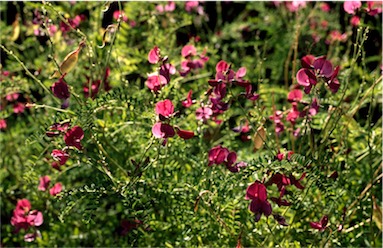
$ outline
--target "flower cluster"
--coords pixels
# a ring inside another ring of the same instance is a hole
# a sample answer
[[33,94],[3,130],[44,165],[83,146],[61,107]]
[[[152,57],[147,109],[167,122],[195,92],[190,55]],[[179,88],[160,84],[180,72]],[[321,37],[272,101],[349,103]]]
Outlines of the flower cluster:
[[[43,223],[43,216],[41,212],[36,210],[31,210],[31,203],[26,199],[20,199],[22,200],[18,200],[16,207],[13,212],[13,215],[11,219],[11,225],[15,227],[15,232],[17,233],[22,229],[26,230],[27,231],[32,227],[37,227],[42,225]],[[38,234],[36,230],[34,231],[36,232],[27,234],[24,236],[24,240],[28,242],[32,241],[36,238]]]
[[170,99],[165,99],[165,100],[158,102],[155,107],[155,111],[159,119],[152,127],[152,131],[153,135],[157,138],[163,138],[165,144],[168,138],[174,137],[176,133],[180,137],[186,140],[194,137],[194,131],[183,130],[176,126],[173,127],[169,122],[174,115],[174,106]]
[[246,74],[246,68],[244,67],[239,68],[237,72],[231,69],[231,65],[229,65],[226,61],[222,60],[216,64],[216,71],[215,78],[208,81],[209,85],[213,87],[206,93],[209,95],[209,102],[211,103],[196,110],[196,116],[198,120],[206,121],[212,117],[216,122],[220,123],[221,122],[216,120],[217,116],[225,112],[229,107],[229,102],[225,102],[224,99],[227,95],[227,88],[233,85],[241,87],[246,91],[240,94],[244,96],[249,100],[254,101],[258,99],[259,95],[254,92],[252,85],[248,80],[244,80],[243,78]]
[[378,1],[366,1],[367,5],[363,9],[362,6],[362,1],[345,1],[343,5],[344,11],[352,16],[350,20],[351,25],[354,26],[359,26],[360,24],[360,16],[358,16],[359,10],[362,10],[371,16],[374,16],[379,14],[382,13],[382,3]]
[[[181,49],[181,54],[184,59],[181,63],[181,70],[179,71],[180,75],[184,77],[189,73],[194,70],[201,68],[203,68],[205,64],[209,59],[210,58],[206,56],[206,49],[200,54],[197,55],[197,50],[193,45],[186,45]],[[196,57],[197,56],[197,58],[193,58]]]
[[220,145],[217,146],[212,148],[208,153],[208,159],[209,161],[208,166],[224,164],[230,171],[235,173],[240,171],[240,167],[244,167],[248,165],[244,162],[240,162],[236,163],[237,159],[237,154],[234,152],[230,152],[228,148],[223,147]]
[[291,203],[284,199],[281,198],[286,194],[287,190],[286,191],[286,186],[293,185],[297,188],[302,190],[305,187],[299,182],[301,181],[305,178],[306,174],[304,172],[302,175],[298,180],[291,174],[287,176],[283,174],[279,173],[275,173],[264,186],[268,186],[274,184],[276,185],[279,191],[279,196],[278,198],[274,197],[269,198],[279,206],[289,206]]
[[340,67],[338,66],[334,68],[331,62],[328,59],[327,61],[325,56],[317,57],[312,56],[314,55],[305,55],[301,60],[301,64],[303,68],[297,72],[296,77],[298,84],[304,87],[304,93],[309,94],[313,86],[317,84],[319,80],[323,80],[334,94],[337,92],[340,86],[339,82],[337,78],[339,71]]
[[[46,175],[47,176],[44,176],[40,177],[39,181],[40,181],[38,188],[38,190],[42,191],[46,191],[49,187],[49,185],[51,181],[50,177]],[[62,190],[62,184],[59,182],[57,183],[51,187],[49,191],[50,195],[55,196],[61,192]]]
[[162,57],[160,53],[160,49],[156,46],[152,49],[151,49],[148,55],[148,59],[149,63],[153,64],[157,64],[161,61],[159,72],[155,72],[148,75],[148,78],[146,82],[146,86],[152,91],[157,94],[159,90],[170,82],[170,75],[175,75],[176,71],[175,67],[171,64],[170,63],[166,63],[168,59],[167,57]]
[[60,171],[60,166],[64,165],[67,161],[70,155],[65,151],[70,147],[74,147],[78,149],[78,150],[82,150],[81,140],[84,138],[84,133],[81,127],[75,126],[69,130],[70,122],[65,121],[61,123],[54,123],[45,134],[49,137],[55,137],[60,135],[64,135],[64,142],[68,146],[61,150],[59,149],[54,149],[51,153],[51,155],[54,160],[52,163],[52,167]]

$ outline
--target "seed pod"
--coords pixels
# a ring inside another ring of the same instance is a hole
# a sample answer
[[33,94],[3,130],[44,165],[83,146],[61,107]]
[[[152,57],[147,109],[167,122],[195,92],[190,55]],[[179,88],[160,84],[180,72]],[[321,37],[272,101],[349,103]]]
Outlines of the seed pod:
[[69,53],[64,59],[60,66],[60,70],[59,71],[55,71],[50,77],[50,79],[59,77],[60,76],[66,74],[72,70],[75,66],[77,64],[78,58],[79,53],[85,42],[83,40],[79,45],[77,49]]
[[20,34],[19,16],[19,15],[17,12],[15,20],[12,24],[12,34],[10,38],[11,41],[16,41],[18,38]]
[[254,152],[258,151],[263,145],[266,138],[266,132],[263,126],[260,126],[257,130],[257,131],[254,136]]

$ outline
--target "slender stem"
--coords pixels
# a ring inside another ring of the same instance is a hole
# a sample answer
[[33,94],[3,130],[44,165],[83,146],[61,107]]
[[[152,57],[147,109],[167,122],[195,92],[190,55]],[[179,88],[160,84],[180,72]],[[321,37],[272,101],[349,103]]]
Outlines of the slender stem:
[[42,81],[35,77],[33,73],[31,73],[31,72],[25,65],[13,52],[14,51],[9,50],[5,47],[2,45],[0,45],[0,46],[7,54],[11,56],[20,64],[27,74],[29,76],[41,86],[48,94],[52,95],[53,99],[58,103],[59,103],[59,100],[53,95],[52,91],[51,91],[44,85]]

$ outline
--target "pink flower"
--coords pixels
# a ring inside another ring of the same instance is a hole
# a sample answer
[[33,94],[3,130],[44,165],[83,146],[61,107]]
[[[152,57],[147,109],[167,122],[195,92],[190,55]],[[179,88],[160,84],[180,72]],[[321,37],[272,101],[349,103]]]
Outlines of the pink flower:
[[156,6],[156,10],[160,13],[169,12],[173,12],[175,9],[175,2],[171,1],[169,1],[166,5],[162,5],[160,4]]
[[120,17],[123,22],[127,22],[128,21],[128,17],[125,15],[124,11],[117,10],[113,12],[113,18],[116,20],[118,20]]
[[55,196],[61,192],[62,190],[62,184],[60,183],[56,183],[49,191],[50,195]]
[[153,75],[149,76],[146,82],[146,84],[148,88],[156,93],[165,85],[168,83],[165,77],[161,75]]
[[186,108],[189,108],[193,103],[192,98],[191,100],[192,91],[191,89],[188,93],[187,98],[186,100],[182,101],[182,105]]
[[54,160],[58,161],[60,165],[64,165],[69,158],[69,154],[68,154],[61,150],[55,149],[54,149],[51,154],[51,156],[52,156]]
[[5,119],[0,119],[0,130],[5,130],[7,128],[7,124]]
[[6,95],[6,100],[9,102],[16,101],[19,97],[20,94],[18,93],[11,93]]
[[152,49],[151,49],[148,55],[148,59],[149,63],[154,64],[158,63],[160,59],[160,49],[156,46]]
[[331,9],[328,3],[321,3],[320,7],[322,11],[327,12],[329,12]]
[[82,149],[81,143],[80,143],[84,136],[84,133],[81,127],[77,126],[76,126],[71,129],[68,130],[64,136],[64,140],[67,146],[73,146],[80,150]]
[[166,139],[167,138],[173,137],[175,136],[175,132],[173,127],[171,125],[159,122],[158,122],[153,125],[152,130],[153,135],[157,138],[162,138]]
[[38,185],[38,190],[42,191],[46,191],[49,186],[50,182],[51,181],[49,176],[43,176],[38,180],[40,180],[39,187]]
[[174,112],[174,106],[170,99],[166,99],[162,101],[161,101],[156,104],[155,110],[156,114],[160,116],[161,119],[161,115],[164,117],[170,117]]
[[288,95],[288,101],[291,102],[300,102],[303,96],[303,95],[302,91],[298,89],[293,89],[295,90],[290,91]]
[[195,47],[192,45],[185,45],[182,49],[181,51],[181,55],[185,58],[189,57],[190,56],[195,56],[197,52]]
[[202,107],[196,110],[196,116],[197,120],[201,120],[205,122],[206,121],[212,116],[213,112],[211,108],[209,107]]
[[24,112],[25,108],[25,104],[23,103],[18,102],[14,104],[13,107],[13,112],[16,114],[20,114]]
[[317,229],[321,231],[324,231],[327,227],[328,221],[328,217],[329,216],[325,215],[321,218],[320,222],[310,222],[310,226],[315,229]]
[[351,25],[355,27],[359,26],[360,22],[360,17],[356,16],[352,16],[354,17],[351,17],[350,22]]
[[301,0],[297,1],[285,2],[287,9],[291,12],[295,12],[302,8],[304,8],[306,5],[306,1],[304,0]]
[[350,14],[354,15],[359,8],[361,8],[362,4],[361,1],[345,1],[343,5],[344,11],[348,13],[349,14]]
[[191,12],[193,10],[191,9],[196,9],[198,7],[199,3],[199,1],[186,1],[185,5],[185,9],[187,12]]
[[16,207],[13,212],[13,215],[11,219],[11,225],[16,227],[14,228],[16,228],[15,232],[17,233],[22,229],[27,230],[32,226],[38,226],[42,225],[43,221],[43,217],[42,213],[36,210],[31,210],[31,206],[30,202],[26,199],[23,199],[18,201]]

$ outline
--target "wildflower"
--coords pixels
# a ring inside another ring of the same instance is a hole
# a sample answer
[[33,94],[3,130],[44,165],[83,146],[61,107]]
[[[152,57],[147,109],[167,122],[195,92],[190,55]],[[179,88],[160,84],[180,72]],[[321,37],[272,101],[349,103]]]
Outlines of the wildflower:
[[15,232],[17,233],[22,229],[27,230],[32,226],[38,226],[42,225],[43,221],[43,217],[42,213],[36,210],[31,210],[31,206],[30,202],[26,199],[21,199],[23,200],[18,200],[16,207],[13,212],[13,215],[11,219],[11,225],[16,227],[14,228],[16,228]]
[[62,190],[62,184],[60,183],[56,183],[49,191],[50,195],[55,196],[61,192]]
[[121,18],[121,19],[123,22],[127,22],[128,21],[128,17],[125,15],[124,11],[117,10],[113,12],[113,19],[117,20]]
[[148,59],[149,63],[154,64],[158,63],[160,60],[160,49],[156,46],[152,49],[151,49],[148,55]]
[[13,93],[11,93],[6,95],[6,99],[8,102],[12,102],[17,100],[19,98],[20,94],[15,92]]
[[351,25],[355,27],[359,26],[360,22],[360,17],[356,16],[352,16],[354,17],[351,17],[350,22]]
[[38,185],[38,190],[42,191],[46,191],[48,189],[50,182],[51,181],[49,176],[43,176],[38,180],[40,180],[39,187]]
[[14,104],[13,107],[13,111],[15,114],[19,114],[24,112],[25,108],[25,104],[23,103],[18,102]]
[[170,75],[174,75],[176,73],[176,69],[172,64],[166,63],[168,64],[164,64],[160,67],[159,74],[166,78],[167,83],[171,82],[170,81]]
[[321,3],[320,7],[323,12],[329,12],[331,9],[329,4],[327,3]]
[[170,2],[166,2],[168,3],[164,5],[159,4],[156,6],[156,10],[160,13],[169,12],[173,12],[175,9],[175,2],[173,1],[168,1]]
[[367,6],[366,10],[368,15],[373,16],[377,15],[378,14],[382,13],[382,3],[378,1],[367,1]]
[[60,99],[62,99],[64,100],[70,97],[69,87],[68,86],[65,82],[64,80],[65,74],[63,76],[59,78],[59,80],[54,83],[51,87],[51,89],[53,93],[53,95]]
[[160,120],[162,118],[166,118],[171,116],[174,112],[174,106],[170,99],[166,99],[163,101],[161,101],[156,104],[155,110],[156,114],[160,116]]
[[288,94],[288,101],[291,102],[300,102],[303,96],[303,95],[302,91],[298,89],[295,89],[291,91]]
[[197,120],[203,120],[201,121],[205,122],[212,116],[213,112],[211,108],[209,107],[202,107],[196,110],[196,116]]
[[68,130],[64,136],[64,140],[67,146],[73,146],[80,150],[82,149],[81,143],[80,143],[84,136],[84,133],[81,127],[77,126],[76,126],[71,129]]
[[255,221],[258,222],[262,215],[263,214],[267,217],[272,214],[272,209],[271,205],[267,200],[267,193],[265,185],[258,181],[257,181],[247,187],[245,199],[247,200],[251,200],[250,206],[249,207],[250,211],[254,213],[256,215],[255,217]]
[[182,48],[181,53],[181,55],[185,58],[192,56],[195,56],[197,52],[195,47],[192,45],[186,45]]
[[193,103],[192,98],[191,100],[192,91],[191,89],[188,93],[186,100],[182,101],[182,105],[186,108],[190,107]]
[[359,8],[361,8],[362,4],[361,1],[345,1],[343,5],[344,10],[346,13],[354,15]]
[[164,123],[158,122],[153,125],[152,130],[153,135],[157,138],[165,138],[165,139],[170,137],[174,137],[175,136],[175,132],[173,127],[171,125]]
[[161,75],[153,75],[149,76],[146,82],[146,84],[148,88],[156,93],[165,85],[168,83],[165,77]]
[[216,164],[218,165],[223,163],[226,161],[227,157],[229,154],[229,150],[226,148],[224,148],[220,145],[211,149],[208,154],[209,160],[209,164],[207,165],[212,166],[210,165]]
[[7,128],[7,124],[5,119],[0,119],[0,130],[5,130]]
[[54,149],[51,154],[51,156],[52,156],[54,160],[58,161],[60,165],[64,165],[68,159],[69,158],[69,154],[68,154],[61,150],[55,149]]
[[328,221],[328,217],[329,216],[325,215],[321,218],[320,222],[310,222],[310,226],[315,229],[322,231],[324,231],[327,227]]
[[46,134],[48,137],[52,137],[57,136],[61,134],[66,132],[69,127],[70,123],[71,122],[66,121],[62,123],[55,123],[49,127],[49,131],[46,132]]

